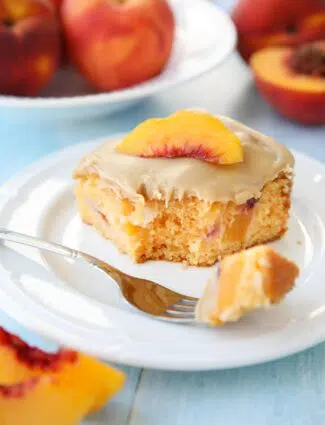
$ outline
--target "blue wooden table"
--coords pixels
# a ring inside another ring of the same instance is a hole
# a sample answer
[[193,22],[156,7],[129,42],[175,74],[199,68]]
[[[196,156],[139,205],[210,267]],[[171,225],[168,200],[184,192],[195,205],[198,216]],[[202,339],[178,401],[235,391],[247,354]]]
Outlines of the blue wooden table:
[[[325,345],[322,344],[301,354],[263,365],[235,370],[199,373],[176,373],[124,368],[128,374],[128,382],[124,391],[108,408],[109,425],[209,425],[213,424],[232,425],[245,424],[256,425],[325,425]],[[325,162],[325,128],[306,128],[289,122],[275,114],[260,98],[252,84],[250,72],[234,53],[222,67],[210,74],[192,83],[144,102],[138,106],[115,116],[80,122],[42,120],[40,116],[33,121],[18,120],[14,113],[0,115],[0,182],[4,181],[28,164],[46,154],[75,143],[128,130],[148,116],[166,115],[179,108],[192,107],[203,107],[217,113],[231,116],[276,138],[288,146]],[[0,325],[18,333],[31,342],[43,345],[44,341],[13,321],[0,311]],[[223,4],[229,6],[230,0]]]

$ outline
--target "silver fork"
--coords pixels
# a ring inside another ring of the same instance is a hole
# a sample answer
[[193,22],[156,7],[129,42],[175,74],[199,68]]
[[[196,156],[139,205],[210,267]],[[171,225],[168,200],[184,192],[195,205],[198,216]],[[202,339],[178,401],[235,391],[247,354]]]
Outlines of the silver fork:
[[63,256],[82,263],[86,263],[91,265],[108,275],[119,288],[123,298],[131,307],[136,309],[141,312],[161,320],[182,323],[189,323],[195,321],[195,307],[198,299],[180,294],[168,289],[161,285],[145,279],[133,277],[111,266],[103,261],[83,252],[31,236],[7,230],[0,229],[0,240],[12,242],[21,244]]

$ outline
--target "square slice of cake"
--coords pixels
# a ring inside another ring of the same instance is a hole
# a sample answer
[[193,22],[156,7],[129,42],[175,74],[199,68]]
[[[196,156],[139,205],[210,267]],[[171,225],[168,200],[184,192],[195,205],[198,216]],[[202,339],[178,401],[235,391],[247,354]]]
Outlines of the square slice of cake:
[[273,304],[279,303],[292,288],[299,273],[297,265],[284,257],[268,246],[258,246],[224,258],[220,263],[218,273],[214,271],[207,284],[204,292],[196,308],[196,319],[212,326],[218,326],[237,321],[247,313],[257,309],[267,308]]
[[77,181],[75,192],[80,213],[84,222],[94,226],[101,235],[110,240],[124,253],[128,254],[136,263],[150,260],[163,260],[186,263],[197,266],[208,266],[214,264],[219,258],[252,246],[274,240],[282,236],[287,228],[294,160],[290,152],[283,146],[271,138],[263,135],[229,118],[212,116],[204,112],[180,111],[169,118],[149,120],[141,125],[122,141],[108,141],[84,158],[74,172],[74,177]]

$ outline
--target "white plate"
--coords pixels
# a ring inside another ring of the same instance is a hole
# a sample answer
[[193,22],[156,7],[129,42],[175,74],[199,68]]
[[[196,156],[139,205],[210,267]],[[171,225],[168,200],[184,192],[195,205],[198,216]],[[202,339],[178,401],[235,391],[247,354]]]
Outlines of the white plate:
[[35,108],[42,114],[48,113],[51,117],[58,115],[67,117],[102,113],[111,113],[124,108],[144,98],[198,77],[222,63],[233,50],[236,42],[236,32],[230,17],[211,1],[207,0],[171,0],[171,4],[175,13],[177,25],[176,36],[173,53],[168,66],[162,74],[151,80],[127,89],[106,93],[94,94],[87,83],[81,78],[68,70],[60,70],[52,84],[44,90],[41,97],[35,98],[27,98],[8,96],[0,96],[0,107],[11,108],[17,108],[25,113],[31,112],[35,114]]
[[[254,313],[239,323],[218,329],[162,323],[129,310],[120,300],[114,286],[96,271],[70,264],[65,259],[16,245],[0,248],[0,308],[27,327],[55,341],[98,356],[107,360],[131,365],[167,369],[189,370],[220,369],[263,362],[297,352],[325,340],[325,258],[324,251],[325,229],[324,225],[325,213],[324,193],[325,185],[325,166],[296,152],[296,173],[290,229],[284,239],[273,244],[282,253],[297,261],[301,268],[301,276],[295,289],[282,304],[267,311]],[[32,166],[0,188],[0,220],[1,226],[47,238],[83,250],[101,258],[128,273],[152,279],[180,292],[196,296],[200,294],[211,269],[193,268],[185,269],[182,265],[159,262],[151,262],[141,265],[135,265],[124,255],[119,254],[112,244],[104,240],[91,228],[81,223],[76,212],[72,190],[71,174],[80,157],[94,147],[94,143],[78,145],[54,154]]]

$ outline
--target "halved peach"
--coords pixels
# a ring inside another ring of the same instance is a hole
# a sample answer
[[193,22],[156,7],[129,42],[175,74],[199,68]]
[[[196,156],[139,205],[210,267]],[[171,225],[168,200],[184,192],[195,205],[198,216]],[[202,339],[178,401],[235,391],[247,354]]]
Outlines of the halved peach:
[[174,158],[187,157],[219,164],[231,164],[242,162],[244,154],[242,145],[239,138],[223,124],[221,120],[207,113],[185,110],[180,111],[169,117],[158,119],[150,119],[142,123],[126,136],[117,147],[118,152],[135,156],[147,158]]
[[12,335],[0,328],[0,424],[11,425],[73,425],[78,423],[88,414],[103,407],[107,400],[120,390],[125,380],[124,374],[88,356],[69,350],[61,350],[54,354],[50,354],[36,348],[29,346],[19,338]]
[[325,124],[325,42],[318,42],[295,49],[284,47],[266,48],[254,54],[251,59],[250,63],[255,75],[256,85],[268,103],[285,116],[289,118],[305,124]]

